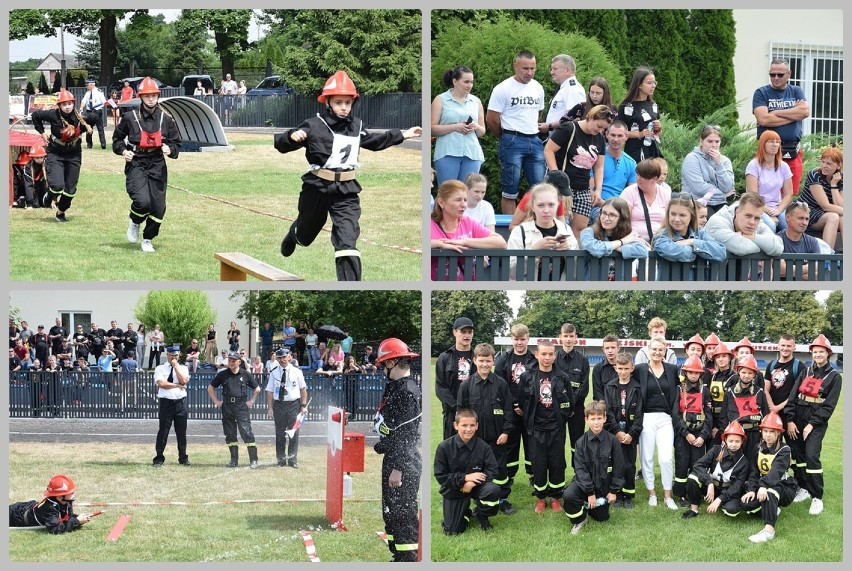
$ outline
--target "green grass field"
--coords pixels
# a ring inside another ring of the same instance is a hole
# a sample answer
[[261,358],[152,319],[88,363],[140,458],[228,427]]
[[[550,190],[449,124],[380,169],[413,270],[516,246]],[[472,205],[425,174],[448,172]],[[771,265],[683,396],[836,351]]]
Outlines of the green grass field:
[[[107,149],[83,150],[83,164],[77,194],[67,214],[69,224],[58,224],[49,209],[10,210],[9,247],[10,279],[17,281],[155,281],[159,280],[218,281],[220,266],[213,253],[239,251],[311,281],[335,281],[336,275],[329,232],[323,231],[309,248],[299,247],[294,255],[285,259],[280,254],[280,242],[296,215],[302,175],[308,169],[303,151],[281,154],[272,147],[272,134],[228,133],[234,151],[182,153],[177,160],[167,160],[170,186],[167,195],[167,211],[152,255],[142,253],[138,244],[130,244],[125,237],[130,200],[125,191],[124,160]],[[421,249],[421,151],[398,146],[379,152],[361,151],[361,238],[360,242],[364,281],[420,281],[422,276],[421,254],[397,248]],[[330,219],[324,229],[331,230]]]
[[[300,530],[310,531],[321,562],[389,561],[389,549],[375,533],[384,529],[381,513],[380,469],[381,457],[368,448],[365,452],[365,472],[353,474],[353,496],[344,499],[344,523],[348,531],[334,531],[325,517],[325,446],[300,446],[299,469],[279,468],[273,463],[274,451],[270,445],[259,445],[261,469],[225,468],[229,457],[225,444],[189,444],[192,467],[179,466],[175,461],[176,451],[173,440],[166,451],[167,462],[161,470],[150,467],[154,444],[87,444],[73,445],[18,443],[9,444],[9,502],[40,498],[50,477],[59,471],[70,476],[78,487],[75,512],[82,513],[103,509],[104,513],[75,532],[54,536],[41,531],[9,530],[9,560],[15,562],[309,562]],[[82,502],[188,502],[182,505],[83,507]],[[104,540],[122,513],[132,518],[117,542]],[[216,504],[212,501],[286,498],[293,501],[277,503]],[[246,461],[245,446],[241,446],[241,460]]]
[[[700,517],[687,521],[681,519],[681,511],[671,511],[661,504],[654,508],[647,506],[647,493],[640,481],[637,486],[636,508],[632,510],[612,509],[610,521],[603,523],[590,520],[577,536],[569,535],[571,525],[564,513],[535,514],[531,486],[521,470],[516,478],[510,499],[518,511],[512,516],[499,514],[491,519],[493,530],[483,533],[474,520],[463,535],[447,536],[441,530],[441,498],[437,482],[431,476],[431,557],[433,561],[529,562],[738,562],[742,561],[801,562],[838,562],[843,560],[843,539],[842,398],[833,415],[821,456],[825,478],[825,511],[819,516],[808,515],[809,501],[784,507],[777,524],[775,539],[765,544],[752,544],[747,538],[764,527],[760,517],[742,514],[737,518],[705,513],[703,504]],[[434,457],[434,450],[442,437],[442,417],[440,403],[431,391],[431,453],[429,465]],[[655,484],[660,495],[662,490],[658,471]],[[570,464],[567,477],[569,482],[572,475]]]

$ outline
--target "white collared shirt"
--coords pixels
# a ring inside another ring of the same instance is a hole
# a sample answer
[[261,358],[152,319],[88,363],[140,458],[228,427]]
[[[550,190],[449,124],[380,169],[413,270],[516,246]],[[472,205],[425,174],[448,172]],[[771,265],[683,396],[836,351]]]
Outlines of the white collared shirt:
[[[166,363],[156,367],[154,375],[154,379],[155,383],[160,380],[178,384],[178,380],[175,374],[170,381],[169,377],[172,372],[172,364]],[[175,388],[167,389],[158,387],[158,398],[165,398],[174,400],[178,400],[187,397],[186,388]],[[188,368],[185,365],[177,364],[177,368],[181,375],[185,377],[189,376]]]
[[270,372],[269,380],[265,391],[273,393],[273,400],[278,400],[283,381],[283,387],[286,392],[284,399],[286,401],[295,401],[300,399],[300,390],[306,388],[303,372],[299,369],[291,364],[286,367],[286,370],[279,365],[273,368]]

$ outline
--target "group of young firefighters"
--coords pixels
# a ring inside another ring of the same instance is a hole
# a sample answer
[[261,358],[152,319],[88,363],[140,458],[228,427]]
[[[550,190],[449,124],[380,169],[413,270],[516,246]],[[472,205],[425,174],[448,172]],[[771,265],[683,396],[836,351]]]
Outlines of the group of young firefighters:
[[[495,350],[486,342],[472,348],[473,322],[462,316],[453,325],[455,344],[440,355],[436,364],[436,390],[444,414],[444,438],[435,451],[434,472],[443,500],[442,530],[448,535],[463,533],[473,517],[483,530],[493,529],[489,518],[501,512],[510,516],[518,510],[507,500],[521,465],[525,466],[535,500],[534,512],[544,513],[549,498],[552,511],[565,513],[572,525],[570,534],[578,534],[589,518],[602,522],[610,518],[610,508],[634,508],[637,458],[645,411],[663,405],[663,418],[670,416],[670,439],[656,426],[656,439],[642,441],[643,469],[654,469],[643,457],[657,447],[669,509],[685,508],[683,519],[696,518],[703,502],[708,513],[720,512],[733,517],[741,513],[759,514],[765,526],[748,539],[756,544],[772,540],[782,507],[811,498],[810,515],[823,512],[824,481],[820,453],[830,418],[838,402],[842,378],[829,362],[833,349],[822,333],[809,346],[812,359],[808,365],[793,357],[794,339],[786,334],[779,344],[779,358],[770,361],[763,376],[756,363],[754,345],[745,337],[731,349],[714,333],[703,339],[697,333],[685,343],[686,360],[678,370],[675,352],[666,346],[664,321],[655,317],[649,325],[650,342],[635,357],[621,350],[616,336],[603,338],[604,359],[591,372],[586,357],[574,350],[578,333],[572,324],[562,325],[559,350],[549,339],[539,339],[535,351],[528,350],[529,329],[521,323],[511,327],[512,349],[495,358]],[[573,478],[567,482],[566,434],[569,440]],[[658,505],[650,477],[649,506]],[[664,458],[668,458],[669,484],[665,475]]]

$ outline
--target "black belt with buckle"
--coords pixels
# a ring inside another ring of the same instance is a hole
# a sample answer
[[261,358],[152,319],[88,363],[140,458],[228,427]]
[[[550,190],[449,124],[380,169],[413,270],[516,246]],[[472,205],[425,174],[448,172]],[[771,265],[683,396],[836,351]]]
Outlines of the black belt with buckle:
[[242,402],[246,401],[246,398],[242,397],[225,397],[226,400],[231,403]]
[[533,137],[537,136],[537,133],[529,134],[518,132],[518,131],[503,129],[502,132],[503,134],[507,134],[526,137]]

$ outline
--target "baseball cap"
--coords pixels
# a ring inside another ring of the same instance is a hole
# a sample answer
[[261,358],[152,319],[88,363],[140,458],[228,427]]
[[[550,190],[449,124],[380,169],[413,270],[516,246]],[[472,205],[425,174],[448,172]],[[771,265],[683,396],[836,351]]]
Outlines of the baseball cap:
[[548,183],[556,187],[560,195],[568,197],[573,197],[573,192],[570,186],[570,180],[568,176],[564,171],[558,170],[552,170],[547,172],[544,178],[544,182]]
[[178,345],[173,345],[166,348],[166,352],[169,354],[175,355],[180,354],[180,346]]
[[454,321],[453,328],[454,329],[473,328],[474,326],[473,322],[469,318],[465,317],[459,317]]
[[275,355],[277,357],[281,357],[289,355],[290,353],[289,349],[283,348],[279,348],[281,349],[276,350]]
[[236,351],[229,351],[227,355],[227,357],[230,361],[230,359],[237,360],[241,360],[240,352]]

